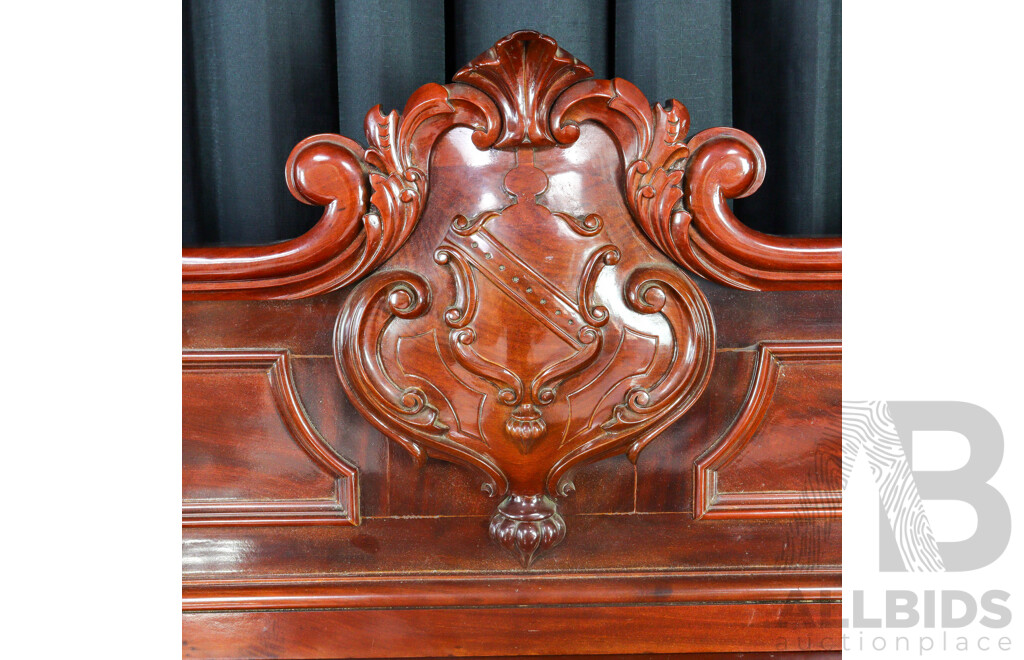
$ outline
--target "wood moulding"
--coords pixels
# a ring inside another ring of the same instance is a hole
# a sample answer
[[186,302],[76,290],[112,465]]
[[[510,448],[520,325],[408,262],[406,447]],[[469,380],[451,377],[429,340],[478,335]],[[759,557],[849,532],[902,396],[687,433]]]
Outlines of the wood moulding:
[[830,568],[744,571],[698,570],[675,572],[654,571],[650,572],[553,574],[423,575],[319,577],[315,579],[263,578],[256,580],[242,578],[193,580],[183,585],[183,611],[233,611],[308,608],[387,607],[391,608],[442,607],[449,605],[484,607],[512,607],[524,605],[597,605],[774,602],[798,600],[821,605],[840,602],[841,596],[841,572],[838,566]]
[[721,492],[718,487],[718,473],[732,462],[761,429],[771,408],[780,378],[783,364],[841,363],[842,348],[839,342],[783,341],[765,341],[758,345],[755,369],[747,395],[733,424],[711,448],[697,459],[694,466],[694,517],[698,519],[725,518],[795,518],[810,516],[840,516],[842,511],[842,493],[838,490],[815,489],[799,491]]
[[237,374],[241,377],[249,373],[265,380],[273,399],[277,414],[284,424],[290,437],[319,469],[334,479],[333,497],[312,499],[183,499],[182,524],[186,527],[292,525],[359,525],[358,482],[356,468],[349,464],[328,445],[305,414],[292,381],[290,358],[288,351],[185,351],[182,355],[182,374],[224,373]]

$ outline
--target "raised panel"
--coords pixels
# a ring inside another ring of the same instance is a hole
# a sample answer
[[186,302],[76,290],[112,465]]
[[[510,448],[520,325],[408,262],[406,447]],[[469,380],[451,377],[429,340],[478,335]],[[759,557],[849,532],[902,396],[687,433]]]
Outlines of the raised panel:
[[757,361],[745,401],[735,421],[718,441],[695,462],[694,497],[694,515],[698,518],[735,518],[837,516],[841,514],[841,488],[839,467],[841,459],[841,428],[838,414],[841,398],[841,344],[836,342],[761,342],[758,347]]
[[351,524],[358,523],[357,471],[325,443],[302,409],[291,380],[289,354],[285,351],[246,352],[209,351],[182,353],[182,459],[182,520],[184,525]]

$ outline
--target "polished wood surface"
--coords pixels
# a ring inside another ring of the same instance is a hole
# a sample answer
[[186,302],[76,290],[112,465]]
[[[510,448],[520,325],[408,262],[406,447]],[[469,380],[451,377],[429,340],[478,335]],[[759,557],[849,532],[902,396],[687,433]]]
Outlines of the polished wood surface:
[[[500,649],[503,654],[530,655],[571,651],[578,655],[656,651],[681,647],[697,652],[735,652],[748,650],[751,638],[761,639],[762,646],[776,650],[818,650],[839,648],[839,605],[821,613],[818,625],[836,630],[832,636],[807,636],[805,632],[783,625],[789,604],[755,603],[742,606],[724,605],[605,607],[560,607],[556,615],[544,608],[513,608],[421,609],[390,610],[385,618],[371,610],[353,610],[253,612],[243,618],[226,613],[197,613],[187,617],[183,632],[183,648],[187,654],[195,649],[220,657],[262,657],[278,655],[283,648],[290,657],[328,658],[343,657],[355,649],[372,649],[374,657],[412,657],[430,649],[445,648],[450,655],[480,657]],[[223,644],[224,630],[231,630],[231,643]],[[734,630],[742,627],[747,633],[739,640]],[[273,630],[273,639],[267,639],[267,630]]]
[[184,352],[183,357],[183,420],[182,473],[183,525],[358,524],[358,471],[327,445],[302,410],[292,382],[290,356],[286,351],[245,352],[229,351]]
[[[664,427],[683,414],[705,389],[714,357],[714,327],[710,309],[699,289],[666,259],[642,243],[622,202],[594,200],[589,211],[577,211],[587,193],[615,175],[616,163],[593,156],[607,144],[589,139],[535,158],[532,149],[522,148],[471,168],[478,205],[493,205],[470,216],[461,213],[466,201],[443,193],[459,186],[439,185],[415,237],[392,258],[386,271],[373,275],[350,294],[334,331],[339,374],[351,401],[379,429],[423,461],[428,455],[464,463],[481,472],[483,489],[499,499],[489,534],[527,565],[566,536],[556,502],[577,489],[571,476],[584,463],[627,451],[632,459]],[[439,148],[434,180],[449,184],[462,177],[477,150],[468,134],[452,132]]]
[[451,85],[426,84],[411,96],[402,114],[372,109],[366,117],[367,150],[346,137],[325,134],[308,138],[295,147],[285,167],[289,189],[302,202],[326,207],[322,219],[308,234],[272,246],[186,249],[183,260],[183,293],[186,299],[219,298],[294,298],[315,295],[354,283],[391,257],[412,234],[426,205],[437,158],[432,151],[438,139],[456,126],[472,130],[472,143],[480,149],[540,148],[575,144],[587,124],[603,127],[614,140],[625,174],[624,194],[631,213],[649,240],[674,261],[705,277],[736,287],[755,290],[838,288],[841,282],[841,244],[838,238],[781,238],[748,229],[733,214],[725,200],[754,194],[767,172],[763,152],[753,137],[734,128],[715,128],[702,131],[685,142],[690,116],[678,100],[652,107],[639,89],[626,80],[588,80],[593,72],[542,34],[521,32],[508,36],[457,73]]
[[325,206],[324,217],[308,235],[271,247],[186,250],[183,268],[183,655],[190,657],[388,657],[735,651],[826,651],[838,648],[841,565],[838,470],[841,366],[841,248],[833,239],[784,239],[751,232],[734,217],[724,200],[754,192],[765,174],[763,155],[752,137],[734,129],[710,129],[686,140],[689,117],[678,101],[652,107],[630,82],[591,80],[591,70],[544,35],[522,31],[505,38],[458,72],[452,85],[425,84],[400,113],[372,109],[366,120],[368,150],[341,136],[314,136],[297,145],[286,165],[286,182],[300,201]]
[[[762,342],[758,348],[755,370],[746,399],[733,425],[713,447],[696,461],[694,507],[695,518],[841,515],[841,424],[830,412],[841,406],[841,345],[837,342],[785,342]],[[773,457],[776,468],[769,475],[764,468],[765,455]],[[802,427],[818,427],[822,433],[808,436],[799,432]]]

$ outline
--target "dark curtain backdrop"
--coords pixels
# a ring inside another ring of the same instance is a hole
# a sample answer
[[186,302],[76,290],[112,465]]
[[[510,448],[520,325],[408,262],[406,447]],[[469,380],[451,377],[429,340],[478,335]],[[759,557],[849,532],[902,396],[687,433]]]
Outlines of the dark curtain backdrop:
[[283,166],[293,144],[314,133],[338,132],[365,144],[362,125],[366,111],[379,102],[386,111],[402,108],[408,96],[425,82],[448,82],[457,69],[505,35],[519,29],[534,29],[554,37],[562,47],[590,65],[598,78],[623,77],[634,83],[654,102],[676,97],[689,108],[694,132],[710,126],[735,126],[752,134],[764,148],[768,166],[765,183],[754,196],[734,202],[742,221],[761,231],[789,235],[833,235],[841,233],[841,9],[839,0],[357,0],[184,0],[183,45],[183,241],[186,246],[267,243],[298,236],[314,225],[321,211],[293,200],[284,183]]

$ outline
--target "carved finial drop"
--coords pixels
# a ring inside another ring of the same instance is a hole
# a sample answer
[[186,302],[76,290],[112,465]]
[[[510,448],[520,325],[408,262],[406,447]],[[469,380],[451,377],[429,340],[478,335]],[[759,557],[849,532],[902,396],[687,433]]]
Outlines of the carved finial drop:
[[555,503],[548,497],[541,495],[526,496],[513,495],[508,497],[501,503],[491,519],[489,532],[492,539],[518,557],[524,568],[529,568],[533,561],[541,554],[559,544],[565,537],[566,529],[564,520],[557,510]]
[[550,129],[550,110],[560,93],[575,83],[592,76],[594,71],[570,54],[562,50],[554,39],[533,31],[518,31],[502,39],[455,74],[453,80],[475,86],[486,92],[498,103],[504,119],[501,136],[494,146],[499,149],[523,145],[538,146],[554,145],[555,141]]

